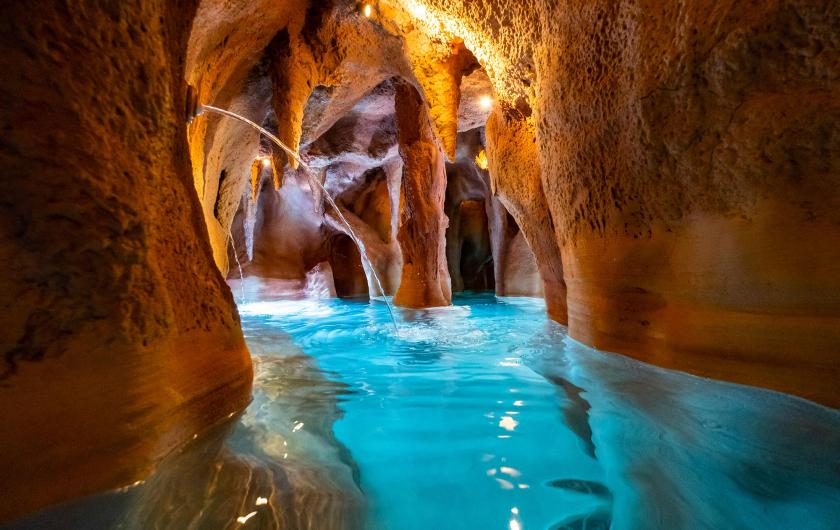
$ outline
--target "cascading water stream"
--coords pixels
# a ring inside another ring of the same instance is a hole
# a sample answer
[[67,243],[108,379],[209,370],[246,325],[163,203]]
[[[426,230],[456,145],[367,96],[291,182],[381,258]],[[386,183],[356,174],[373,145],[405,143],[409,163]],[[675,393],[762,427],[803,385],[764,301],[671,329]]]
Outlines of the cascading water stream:
[[312,170],[300,157],[297,153],[287,146],[276,136],[256,123],[244,117],[230,111],[209,105],[200,105],[198,109],[209,111],[238,120],[250,126],[268,138],[296,161],[298,165],[304,169],[308,179],[322,190],[324,196],[348,231],[351,238],[359,249],[361,257],[367,265],[376,283],[389,314],[397,334],[400,332],[392,307],[388,300],[381,282],[361,240],[357,237],[351,226],[335,202],[319,179],[315,178]]
[[240,277],[240,288],[241,294],[240,303],[244,304],[246,300],[245,293],[245,287],[243,270],[240,261],[238,257],[238,253],[236,249],[235,242],[230,228],[229,227],[227,233],[229,237],[229,241],[232,248],[235,261],[238,268],[239,273]]

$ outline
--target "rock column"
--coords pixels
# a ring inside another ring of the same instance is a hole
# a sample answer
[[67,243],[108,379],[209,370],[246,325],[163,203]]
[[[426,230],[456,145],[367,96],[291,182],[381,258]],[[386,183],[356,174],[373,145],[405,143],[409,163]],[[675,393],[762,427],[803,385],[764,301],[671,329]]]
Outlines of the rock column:
[[397,237],[402,250],[403,265],[400,285],[394,298],[395,303],[402,306],[417,308],[449,305],[451,301],[450,278],[446,261],[445,236],[448,220],[444,213],[444,205],[446,186],[445,156],[434,136],[426,107],[416,89],[408,83],[397,83],[395,101],[400,153],[403,163],[403,177],[401,190],[400,219]]

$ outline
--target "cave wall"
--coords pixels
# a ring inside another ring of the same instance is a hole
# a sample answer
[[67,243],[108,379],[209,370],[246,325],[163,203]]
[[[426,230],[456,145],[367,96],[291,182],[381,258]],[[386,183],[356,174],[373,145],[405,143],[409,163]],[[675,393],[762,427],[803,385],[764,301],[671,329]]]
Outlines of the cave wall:
[[505,296],[520,296],[545,297],[544,286],[539,265],[522,231],[518,229],[510,238],[506,240],[502,274],[504,282],[502,291],[497,287],[497,294]]
[[[457,224],[457,228],[453,230],[454,234],[453,240],[458,242],[455,252],[450,256],[449,265],[450,271],[457,271],[460,281],[459,290],[474,291],[495,291],[495,280],[493,259],[489,233],[488,221],[483,200],[467,200],[460,203],[456,214],[450,218],[450,223]],[[453,290],[457,289],[453,280]]]
[[[356,185],[366,172],[379,167],[387,173],[391,212],[398,210],[404,164],[397,149],[393,118],[393,88],[390,94],[390,113],[378,111],[377,90],[393,78],[402,80],[418,91],[423,109],[427,140],[439,145],[435,131],[454,131],[458,121],[458,85],[460,75],[476,65],[473,57],[462,48],[452,55],[448,46],[424,46],[421,53],[412,53],[401,35],[385,31],[379,22],[362,17],[359,4],[343,0],[300,5],[299,13],[271,14],[279,31],[266,39],[262,20],[257,26],[257,36],[249,38],[218,21],[204,20],[215,12],[201,9],[191,41],[189,57],[212,56],[216,62],[228,57],[227,49],[239,50],[244,58],[237,57],[227,66],[214,63],[207,73],[199,71],[190,78],[201,90],[200,101],[225,101],[258,123],[266,122],[288,146],[298,150],[334,198],[343,192],[343,187]],[[239,124],[220,122],[216,117],[204,115],[190,126],[190,144],[197,163],[203,163],[204,173],[196,182],[202,181],[205,212],[214,204],[213,215],[205,215],[220,270],[236,276],[222,257],[229,253],[226,232],[236,214],[257,145],[251,133],[242,134]],[[383,239],[381,227],[369,228],[364,215],[359,215],[343,211],[359,236],[388,294],[394,293],[402,281],[402,252],[395,236],[398,217],[394,214],[393,232]],[[257,223],[263,234],[276,233],[267,241],[255,230],[254,259],[245,269],[255,275],[268,274],[277,255],[309,254],[309,250],[293,243],[300,239],[279,233],[287,229],[295,231],[293,222],[284,227]],[[316,212],[325,214],[321,243],[334,232],[348,232],[331,208],[316,205]],[[296,169],[297,163],[273,149],[274,164],[280,176]],[[271,105],[264,109],[264,76],[260,76],[262,63],[266,61],[271,87]],[[448,302],[448,297],[430,297],[428,304],[437,305]],[[293,221],[294,214],[278,215],[271,221]],[[235,17],[241,25],[251,20],[250,15],[240,14]],[[262,56],[253,51],[258,42],[267,45]],[[448,103],[439,109],[429,103],[430,98]],[[378,284],[370,278],[370,293],[379,293]],[[441,230],[428,233],[432,237],[444,238]],[[418,299],[409,302],[416,306],[428,303]],[[282,194],[282,178],[274,186]],[[455,86],[455,98],[448,93],[451,86]],[[422,33],[415,40],[428,40]],[[430,177],[417,174],[415,180]]]
[[[261,188],[256,202],[253,238],[253,257],[245,266],[245,274],[266,278],[304,281],[307,271],[324,259],[324,236],[322,226],[322,212],[312,193],[307,179],[293,171],[286,175],[284,185],[278,190],[274,189],[273,180],[264,174],[259,184]],[[229,276],[235,275],[237,271],[230,271]]]
[[840,338],[840,108],[837,97],[840,74],[840,44],[836,37],[840,13],[819,2],[703,2],[667,7],[654,2],[620,3],[566,12],[544,1],[540,6],[554,14],[543,18],[544,31],[560,39],[538,53],[538,136],[547,198],[563,239],[571,333],[586,343],[687,370],[775,388],[836,405]]
[[[792,1],[666,3],[656,0],[599,1],[595,2],[536,0],[510,6],[497,0],[428,0],[406,2],[408,11],[422,5],[429,33],[459,36],[487,70],[498,96],[495,130],[488,123],[488,145],[512,142],[511,116],[522,115],[534,134],[543,198],[526,199],[524,213],[549,209],[554,239],[562,255],[570,335],[588,344],[690,372],[783,390],[836,406],[840,339],[840,194],[838,164],[838,13],[831,2]],[[504,180],[506,161],[500,157],[495,177]]]
[[[398,149],[394,104],[393,82],[389,79],[382,82],[367,93],[343,116],[331,119],[333,125],[317,138],[309,142],[301,151],[310,166],[321,171],[325,188],[336,203],[358,239],[381,283],[384,294],[393,295],[399,285],[402,262],[400,248],[396,238],[402,165]],[[350,235],[349,231],[330,205],[325,205],[326,224],[330,231]],[[366,261],[364,265],[368,278],[368,292],[375,296],[381,296],[380,287]],[[316,104],[312,95],[304,119],[309,114],[321,114],[320,102]]]
[[193,2],[133,1],[117,2],[5,2],[0,7],[0,64],[8,74],[0,80],[0,122],[4,131],[0,149],[2,204],[0,211],[0,254],[8,266],[0,279],[3,306],[0,333],[3,357],[0,373],[0,492],[0,522],[45,505],[142,479],[161,456],[208,426],[245,406],[250,396],[251,367],[231,295],[215,266],[192,181],[186,141],[184,66],[188,32],[196,6]]
[[[483,126],[459,133],[458,142],[458,156],[455,163],[448,165],[447,212],[453,226],[455,213],[449,214],[450,209],[461,200],[483,199],[483,210],[492,261],[493,281],[487,284],[499,296],[521,296],[545,298],[544,283],[534,253],[515,220],[503,203],[505,194],[499,192],[497,184],[500,178],[492,176],[489,170],[488,150],[485,127],[490,113],[489,109],[479,112],[464,112],[463,108],[459,113],[466,126],[478,124]],[[477,88],[474,81],[463,88],[462,106],[467,101],[474,103],[491,91],[482,83]],[[454,259],[449,249],[453,251],[448,232],[447,237],[450,272],[459,259]],[[554,252],[556,268],[562,272],[562,264],[558,252]],[[551,261],[544,261],[543,269],[549,274]],[[477,70],[470,78],[480,74],[486,77],[482,70]],[[453,291],[457,282],[453,274]],[[560,271],[554,278],[563,278]],[[562,297],[559,302],[566,303]]]
[[360,252],[356,244],[351,237],[345,234],[338,234],[329,240],[329,261],[333,275],[336,297],[354,297],[367,296],[369,292],[366,275],[363,266]]

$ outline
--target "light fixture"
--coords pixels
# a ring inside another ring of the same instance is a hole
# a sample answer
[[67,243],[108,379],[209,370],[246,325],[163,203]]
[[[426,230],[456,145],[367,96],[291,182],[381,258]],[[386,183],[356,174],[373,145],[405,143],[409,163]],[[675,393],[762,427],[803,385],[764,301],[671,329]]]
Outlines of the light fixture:
[[363,13],[365,17],[370,18],[372,14],[372,8],[371,4],[365,4],[363,8]]
[[479,98],[478,102],[481,108],[485,110],[490,110],[493,105],[493,100],[491,96],[487,95],[484,95]]

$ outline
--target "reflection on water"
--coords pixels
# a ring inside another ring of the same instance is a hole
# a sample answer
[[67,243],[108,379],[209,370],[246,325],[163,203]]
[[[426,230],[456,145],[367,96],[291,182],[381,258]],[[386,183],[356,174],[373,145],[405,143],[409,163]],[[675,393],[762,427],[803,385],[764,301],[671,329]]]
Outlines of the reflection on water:
[[561,328],[553,328],[518,351],[551,380],[566,379],[585,389],[595,450],[607,474],[606,483],[614,495],[613,528],[757,528],[804,529],[836,528],[840,517],[840,413],[803,400],[768,391],[701,379],[637,363],[621,356],[596,352],[566,337]]
[[144,485],[49,511],[14,528],[155,528],[468,529],[808,529],[835,528],[840,518],[840,413],[792,397],[671,372],[587,348],[566,337],[563,327],[547,321],[541,303],[527,299],[497,299],[491,296],[461,296],[453,308],[403,312],[400,336],[394,336],[386,309],[382,305],[332,300],[277,301],[246,304],[241,309],[246,337],[256,360],[255,400],[242,417],[217,429],[174,456]]
[[286,336],[257,336],[248,342],[255,361],[254,400],[243,414],[213,429],[167,459],[149,479],[134,487],[54,508],[27,520],[11,525],[12,529],[42,529],[209,530],[242,528],[253,529],[340,529],[361,527],[364,508],[363,496],[358,488],[358,472],[345,447],[335,440],[331,426],[339,416],[335,400],[348,392],[346,385],[325,378],[312,358],[303,355]]

